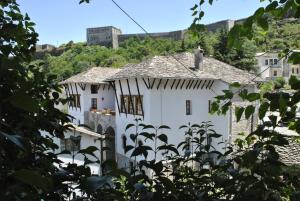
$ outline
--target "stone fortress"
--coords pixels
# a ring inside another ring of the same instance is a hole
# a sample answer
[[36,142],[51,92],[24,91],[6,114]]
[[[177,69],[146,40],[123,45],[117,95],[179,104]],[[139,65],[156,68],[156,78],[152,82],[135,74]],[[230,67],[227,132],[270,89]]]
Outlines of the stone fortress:
[[[128,34],[122,34],[121,30],[113,26],[107,26],[103,27],[87,28],[86,32],[87,44],[90,45],[100,45],[108,47],[117,48],[118,48],[119,44],[131,37],[138,37],[142,39],[146,38],[148,36],[146,33]],[[238,20],[226,20],[220,21],[206,25],[207,30],[213,32],[218,31],[216,30],[224,29],[228,31],[237,23],[240,23],[244,20],[242,19]],[[162,38],[167,39],[180,40],[184,39],[185,34],[187,30],[185,28],[184,30],[180,30],[168,32],[148,33],[154,38]]]

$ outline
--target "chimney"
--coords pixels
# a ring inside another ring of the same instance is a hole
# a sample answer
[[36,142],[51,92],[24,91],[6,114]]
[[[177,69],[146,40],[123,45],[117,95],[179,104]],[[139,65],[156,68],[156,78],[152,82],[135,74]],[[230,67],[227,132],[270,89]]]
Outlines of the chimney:
[[204,60],[203,53],[204,52],[199,45],[197,49],[195,49],[194,54],[194,65],[195,65],[194,69],[197,70],[203,70],[203,58]]

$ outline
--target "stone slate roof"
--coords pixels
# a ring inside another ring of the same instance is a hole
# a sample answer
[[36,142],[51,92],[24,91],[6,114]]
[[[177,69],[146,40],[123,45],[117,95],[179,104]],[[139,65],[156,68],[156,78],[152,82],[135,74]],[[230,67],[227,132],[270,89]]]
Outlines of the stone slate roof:
[[92,84],[107,83],[103,81],[111,76],[121,70],[119,69],[118,69],[110,67],[93,67],[88,70],[80,73],[69,78],[59,83],[62,83],[60,84],[73,83],[88,83]]
[[[200,71],[194,71],[194,54],[186,52],[184,53],[176,54],[172,56],[156,56],[148,60],[142,62],[138,64],[129,64],[124,66],[122,70],[113,75],[106,80],[108,81],[132,78],[144,78],[185,79],[205,79],[222,80],[228,83],[238,82],[242,84],[254,84],[256,83],[249,81],[256,76],[255,75],[243,70],[241,70],[230,65],[210,57],[205,57],[203,63],[203,71],[199,70]],[[261,78],[256,78],[255,81],[262,81]],[[186,66],[187,68],[183,67]]]
[[294,141],[291,137],[292,136],[286,136],[286,138],[289,142],[289,145],[285,146],[278,146],[277,145],[276,150],[278,153],[280,158],[279,158],[281,162],[285,163],[287,165],[299,165],[300,163],[300,144]]

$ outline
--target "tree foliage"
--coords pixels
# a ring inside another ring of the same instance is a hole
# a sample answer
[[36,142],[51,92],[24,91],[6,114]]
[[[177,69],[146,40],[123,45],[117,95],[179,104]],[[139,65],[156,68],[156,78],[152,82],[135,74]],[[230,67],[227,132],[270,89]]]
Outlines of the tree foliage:
[[[169,144],[167,132],[170,128],[165,125],[159,126],[142,124],[137,118],[135,124],[128,125],[126,131],[132,141],[132,145],[126,146],[126,150],[134,161],[132,171],[128,172],[118,168],[107,160],[104,165],[109,165],[110,169],[103,175],[92,175],[87,164],[100,162],[96,157],[94,161],[86,158],[87,154],[92,156],[97,147],[89,147],[76,153],[84,156],[84,165],[78,165],[74,163],[63,164],[52,151],[59,147],[53,142],[53,137],[63,138],[64,132],[69,126],[70,117],[54,107],[58,104],[67,102],[59,96],[60,89],[55,81],[56,77],[50,74],[51,70],[42,68],[37,63],[31,63],[35,49],[37,37],[29,17],[21,13],[15,0],[5,0],[0,2],[0,39],[0,187],[1,200],[146,200],[205,200],[209,201],[226,200],[255,200],[259,201],[290,200],[294,201],[299,200],[299,177],[293,177],[280,160],[276,147],[285,146],[289,142],[275,129],[282,122],[290,128],[300,134],[300,119],[295,118],[298,104],[300,100],[300,80],[292,76],[289,81],[291,89],[290,93],[278,90],[265,93],[262,98],[259,93],[249,93],[243,87],[239,88],[237,93],[242,99],[251,103],[261,102],[258,109],[254,110],[252,105],[236,108],[237,119],[244,115],[247,120],[257,111],[262,123],[252,132],[243,139],[239,139],[234,147],[229,144],[223,152],[218,150],[210,143],[210,139],[214,139],[219,142],[220,135],[214,131],[210,122],[205,122],[180,126],[184,135],[190,138],[190,142],[185,141],[177,146]],[[265,12],[279,17],[291,9],[292,15],[299,18],[299,8],[294,1],[285,0],[278,2],[273,0],[267,8],[258,10],[248,23],[255,22],[263,28],[267,26],[263,16]],[[213,111],[223,115],[230,109],[232,99],[236,93],[226,90],[223,95],[218,96],[212,107]],[[248,27],[238,26],[230,34],[247,37]],[[128,52],[139,59],[138,53],[142,52],[142,57],[152,54],[140,44],[138,52]],[[183,157],[178,150],[192,145],[191,151]],[[154,142],[155,146],[151,147],[137,140],[139,138]],[[80,47],[69,53],[70,58],[82,51]],[[165,157],[162,161],[155,156],[160,153],[164,153]],[[111,63],[122,59],[116,58],[105,61]],[[178,44],[178,48],[182,49],[187,44]],[[234,40],[229,37],[229,44],[235,44]],[[89,56],[81,53],[81,59]],[[47,132],[49,136],[41,135],[43,131]],[[164,46],[160,51],[169,51]],[[82,63],[78,65],[84,68],[86,64]],[[87,0],[82,0],[79,2],[90,2]],[[204,15],[200,11],[199,18]],[[138,156],[142,160],[134,160]],[[284,5],[278,8],[279,3]],[[153,153],[153,159],[149,153]]]

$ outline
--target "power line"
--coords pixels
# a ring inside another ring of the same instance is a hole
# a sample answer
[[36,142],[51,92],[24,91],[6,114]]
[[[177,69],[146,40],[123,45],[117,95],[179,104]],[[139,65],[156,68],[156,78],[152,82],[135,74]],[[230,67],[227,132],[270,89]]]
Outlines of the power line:
[[[147,36],[148,36],[155,41],[159,43],[160,42],[156,40],[155,37],[154,37],[140,24],[130,15],[115,1],[113,0],[111,0],[125,15],[129,18],[139,27],[145,32]],[[180,64],[193,74],[197,77],[199,76],[196,74],[188,67],[174,56],[175,55],[170,54],[169,56],[170,56],[174,59]],[[168,58],[167,56],[166,58]]]
[[[155,41],[159,43],[149,32],[130,15],[114,0],[110,0],[126,15],[129,18],[139,27],[145,32],[147,36],[148,36]],[[263,73],[267,70],[273,66],[269,65],[268,67],[261,72],[259,73],[253,78],[245,85],[233,94],[234,95],[239,92],[246,87],[246,85],[250,84],[250,83],[255,81],[256,77],[257,78]],[[171,57],[173,58],[180,64],[197,77],[199,76],[196,74],[188,67],[174,56],[175,55],[170,54]],[[293,51],[289,51],[287,55],[291,53]],[[278,60],[279,61],[280,61],[285,57],[283,57]],[[213,92],[217,95],[214,91]],[[266,53],[267,52],[263,53],[266,54]],[[168,58],[167,56],[166,58]]]

